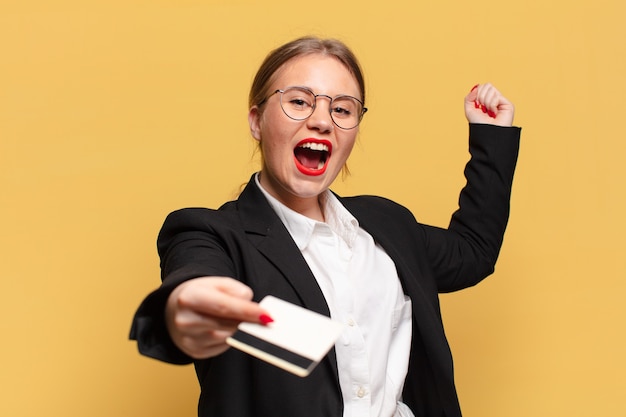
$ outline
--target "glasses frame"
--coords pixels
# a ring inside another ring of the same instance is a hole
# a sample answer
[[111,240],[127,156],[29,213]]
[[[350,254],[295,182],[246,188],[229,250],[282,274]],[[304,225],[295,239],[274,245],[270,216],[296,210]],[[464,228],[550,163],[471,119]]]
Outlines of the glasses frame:
[[[278,93],[281,95],[279,101],[280,106],[284,114],[290,119],[298,121],[302,121],[306,120],[312,116],[316,108],[318,97],[324,97],[330,99],[329,112],[331,119],[336,126],[344,130],[351,130],[359,126],[364,115],[368,110],[368,108],[364,107],[364,103],[356,97],[344,94],[333,97],[323,94],[315,94],[310,88],[302,86],[289,86],[282,89],[277,89],[265,98],[259,105],[260,106],[266,102],[274,95]],[[290,89],[299,89],[310,93],[314,98],[310,113],[307,117],[301,118],[296,118],[289,115],[283,106],[283,93]],[[355,100],[361,104],[361,110],[356,125],[347,128],[339,125],[333,116],[333,109],[332,105],[335,100],[338,99],[347,97]]]

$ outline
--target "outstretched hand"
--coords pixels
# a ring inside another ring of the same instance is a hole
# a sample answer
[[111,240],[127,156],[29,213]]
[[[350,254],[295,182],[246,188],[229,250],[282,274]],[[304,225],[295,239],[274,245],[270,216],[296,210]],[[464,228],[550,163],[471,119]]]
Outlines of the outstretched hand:
[[493,85],[488,83],[476,85],[465,98],[464,104],[466,117],[469,123],[484,124],[489,124],[506,127],[513,126],[514,108],[513,104],[500,93]]
[[235,332],[239,323],[243,321],[265,324],[272,321],[268,314],[257,303],[252,301],[253,292],[248,286],[232,278],[224,277],[202,277],[189,280],[179,285],[169,296],[166,307],[166,320],[167,328],[174,343],[185,353],[195,359],[202,359],[215,356],[225,351],[229,348],[225,340]]

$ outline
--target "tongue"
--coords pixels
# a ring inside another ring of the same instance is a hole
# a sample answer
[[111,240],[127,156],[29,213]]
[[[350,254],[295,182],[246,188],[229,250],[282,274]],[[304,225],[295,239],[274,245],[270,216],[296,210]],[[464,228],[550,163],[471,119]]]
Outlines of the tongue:
[[317,169],[320,163],[321,157],[322,159],[323,152],[304,148],[296,148],[295,155],[298,160],[300,164],[307,168],[312,169]]

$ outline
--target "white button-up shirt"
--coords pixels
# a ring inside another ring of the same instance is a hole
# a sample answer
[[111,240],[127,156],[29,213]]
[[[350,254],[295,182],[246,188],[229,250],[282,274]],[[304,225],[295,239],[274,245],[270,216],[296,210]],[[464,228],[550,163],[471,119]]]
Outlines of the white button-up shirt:
[[319,196],[326,223],[313,220],[290,209],[271,196],[261,187],[257,177],[257,184],[291,235],[304,257],[324,295],[333,319],[346,324],[343,333],[335,346],[340,383],[344,404],[344,417],[413,417],[411,411],[400,400],[407,370],[412,332],[411,325],[411,300],[404,295],[394,263],[381,247],[375,243],[371,235],[361,228],[356,220],[329,190]]

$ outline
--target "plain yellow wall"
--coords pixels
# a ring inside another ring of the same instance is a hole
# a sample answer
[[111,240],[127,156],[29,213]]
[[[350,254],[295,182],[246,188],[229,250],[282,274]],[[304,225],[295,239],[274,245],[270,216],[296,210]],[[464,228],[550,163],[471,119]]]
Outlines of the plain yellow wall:
[[413,2],[313,1],[194,0],[0,1],[0,325],[0,415],[9,417],[44,416],[139,417],[194,416],[198,391],[192,367],[175,367],[141,357],[127,339],[131,318],[141,299],[160,283],[155,238],[166,213],[184,206],[217,206],[232,197],[258,166],[247,126],[246,97],[253,73],[268,50],[304,33],[338,37],[353,47],[366,70],[369,108],[351,162],[352,177],[333,186],[340,194],[380,194],[406,204],[422,222],[446,226],[463,182],[462,169],[468,157],[462,99],[473,83],[492,81],[517,105],[516,123],[523,126],[523,142],[515,181],[510,224],[495,275],[478,287],[442,297],[444,319],[456,362],[457,386],[466,417],[537,416],[625,416],[626,371],[624,326],[626,317],[625,194],[626,8],[621,0],[483,2],[459,0]]

